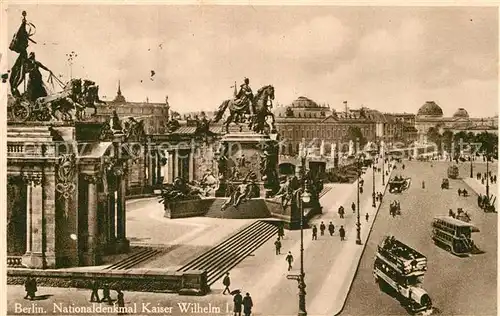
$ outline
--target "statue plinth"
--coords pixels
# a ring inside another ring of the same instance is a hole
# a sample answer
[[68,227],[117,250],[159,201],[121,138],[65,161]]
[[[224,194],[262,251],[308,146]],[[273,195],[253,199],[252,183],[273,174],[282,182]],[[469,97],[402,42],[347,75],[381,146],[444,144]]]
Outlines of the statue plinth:
[[224,135],[220,142],[219,157],[219,174],[220,184],[215,196],[229,196],[235,189],[247,184],[256,185],[259,189],[259,196],[264,198],[268,196],[279,188],[278,174],[277,170],[278,162],[278,154],[277,142],[268,135],[255,133],[250,131],[243,131]]

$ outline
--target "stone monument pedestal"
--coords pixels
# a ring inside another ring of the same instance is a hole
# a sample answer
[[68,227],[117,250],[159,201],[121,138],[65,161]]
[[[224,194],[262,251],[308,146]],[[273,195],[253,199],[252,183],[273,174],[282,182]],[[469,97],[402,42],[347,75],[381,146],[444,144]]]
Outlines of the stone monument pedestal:
[[278,172],[277,168],[278,164],[278,154],[277,141],[272,139],[269,135],[260,134],[250,131],[243,131],[226,134],[221,140],[221,149],[219,155],[219,159],[225,159],[223,165],[219,164],[220,185],[216,193],[216,197],[228,196],[226,194],[229,188],[249,183],[254,183],[259,189],[259,197],[263,198],[268,197],[279,188]]

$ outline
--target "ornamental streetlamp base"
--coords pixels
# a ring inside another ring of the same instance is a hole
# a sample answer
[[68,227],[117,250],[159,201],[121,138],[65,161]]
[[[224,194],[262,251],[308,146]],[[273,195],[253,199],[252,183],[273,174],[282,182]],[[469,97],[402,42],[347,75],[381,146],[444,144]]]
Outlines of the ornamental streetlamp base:
[[356,242],[357,245],[362,245],[362,243],[360,239],[357,239]]
[[303,311],[299,311],[298,314],[298,316],[307,316],[307,312]]

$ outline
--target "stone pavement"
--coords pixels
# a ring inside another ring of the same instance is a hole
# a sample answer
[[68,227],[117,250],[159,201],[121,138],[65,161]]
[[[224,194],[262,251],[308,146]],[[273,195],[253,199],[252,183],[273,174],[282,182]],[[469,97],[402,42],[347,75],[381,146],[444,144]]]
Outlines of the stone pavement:
[[[361,236],[362,246],[358,245],[353,242],[356,235],[356,226],[352,225],[350,235],[353,237],[350,242],[342,244],[342,248],[338,254],[339,258],[327,273],[323,286],[314,299],[310,304],[309,315],[324,315],[324,311],[328,311],[328,315],[336,315],[341,312],[347,298],[349,291],[357,272],[358,266],[371,230],[379,210],[381,203],[377,203],[375,209],[372,205],[371,189],[366,187],[367,194],[360,195],[360,204],[362,205],[360,214],[361,230]],[[390,175],[385,177],[386,182],[382,187],[382,178],[380,174],[376,174],[375,183],[375,191],[384,193],[391,175],[392,167],[388,174]],[[371,170],[370,167],[364,177],[372,177]],[[366,221],[364,214],[369,214],[369,220]]]
[[[486,185],[481,183],[481,181],[474,178],[473,178],[468,177],[463,179],[465,183],[471,187],[477,194],[485,195],[486,193]],[[497,183],[491,184],[490,182],[489,187],[489,191],[490,195],[498,196],[498,188]]]
[[[318,226],[323,220],[326,226],[331,220],[336,228],[334,236],[329,236],[328,230],[325,237],[318,232],[318,240],[312,241],[310,229],[304,230],[304,266],[307,289],[306,302],[309,315],[331,315],[340,311],[348,294],[350,285],[354,277],[364,246],[356,245],[356,215],[351,210],[351,202],[356,201],[356,191],[357,183],[351,184],[337,184],[320,200],[323,207],[323,214],[309,222]],[[286,278],[288,274],[300,274],[300,231],[285,231],[285,237],[282,241],[282,248],[281,255],[275,255],[274,238],[269,241],[242,262],[235,268],[231,269],[233,284],[244,292],[251,292],[255,306],[253,315],[291,315],[297,313],[297,302],[296,298],[298,293],[297,282]],[[360,195],[361,215],[361,237],[364,244],[376,215],[377,209],[372,207],[371,193],[372,189],[372,175],[370,167],[364,177],[364,193]],[[292,271],[288,272],[285,257],[289,250],[294,256],[294,262]],[[341,242],[337,232],[341,224],[346,228],[346,241]],[[384,192],[381,183],[381,174],[376,172],[376,191]],[[341,204],[346,210],[345,218],[341,220],[336,212]],[[211,287],[222,287],[219,281]],[[368,226],[365,217],[367,212],[369,216]]]

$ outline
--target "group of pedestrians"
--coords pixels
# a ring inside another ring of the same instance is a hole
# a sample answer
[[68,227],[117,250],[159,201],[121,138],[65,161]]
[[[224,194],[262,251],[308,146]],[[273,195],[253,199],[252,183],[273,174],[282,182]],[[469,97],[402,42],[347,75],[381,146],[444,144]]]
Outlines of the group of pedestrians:
[[223,294],[224,296],[226,293],[233,295],[233,304],[234,304],[233,308],[234,316],[241,316],[242,309],[244,316],[250,316],[252,312],[253,302],[251,296],[247,291],[244,298],[241,294],[241,290],[238,289],[233,291],[229,288],[231,284],[229,272],[227,272],[223,280],[223,284],[225,287]]
[[[312,240],[317,240],[318,234],[317,236],[318,230],[317,225],[313,225],[312,230]],[[328,230],[331,237],[335,232],[335,227],[331,220],[328,226]],[[321,236],[324,236],[327,227],[323,221],[321,221],[320,228],[320,232]],[[342,241],[344,240],[345,236],[345,230],[342,224],[339,230],[339,234]]]
[[482,173],[478,172],[476,175],[477,180],[480,180],[483,185],[484,185],[487,178],[489,178],[489,182],[492,183],[496,183],[497,181],[497,175],[491,173],[493,172],[489,171],[487,174],[486,172]]
[[[104,302],[108,304],[108,305],[112,305],[113,301],[113,300],[110,295],[110,289],[109,284],[105,283],[103,284],[102,289],[103,298],[101,300],[99,296],[100,283],[96,280],[94,280],[91,285],[92,292],[91,295],[90,302]],[[125,306],[124,299],[124,294],[120,289],[116,289],[117,295],[117,297],[116,302],[118,307],[123,307]]]

